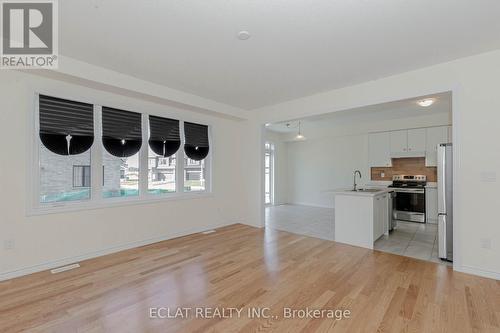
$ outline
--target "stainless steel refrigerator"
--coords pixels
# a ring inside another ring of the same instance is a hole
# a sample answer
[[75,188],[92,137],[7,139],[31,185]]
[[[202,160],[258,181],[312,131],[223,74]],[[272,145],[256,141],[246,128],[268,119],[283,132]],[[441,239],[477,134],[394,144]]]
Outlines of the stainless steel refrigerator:
[[440,258],[450,261],[453,261],[453,169],[452,146],[451,142],[438,145],[438,165],[437,169],[438,183],[438,254]]

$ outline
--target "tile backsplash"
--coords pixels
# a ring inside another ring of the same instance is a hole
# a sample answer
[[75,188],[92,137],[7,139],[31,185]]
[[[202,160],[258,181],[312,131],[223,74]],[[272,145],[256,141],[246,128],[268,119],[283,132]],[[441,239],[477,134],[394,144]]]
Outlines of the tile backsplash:
[[392,167],[371,167],[371,180],[378,181],[391,181],[393,175],[397,175],[401,174],[408,175],[426,175],[428,182],[437,182],[437,167],[425,167],[425,157],[413,157],[411,158],[392,158]]

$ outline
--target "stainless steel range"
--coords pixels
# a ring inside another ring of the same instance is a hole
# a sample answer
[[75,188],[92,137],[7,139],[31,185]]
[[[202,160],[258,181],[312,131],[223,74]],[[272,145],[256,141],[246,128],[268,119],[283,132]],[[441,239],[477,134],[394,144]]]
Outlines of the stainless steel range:
[[421,223],[426,223],[425,200],[426,175],[393,175],[393,183],[389,187],[394,188],[396,195],[393,200],[393,215],[394,219]]

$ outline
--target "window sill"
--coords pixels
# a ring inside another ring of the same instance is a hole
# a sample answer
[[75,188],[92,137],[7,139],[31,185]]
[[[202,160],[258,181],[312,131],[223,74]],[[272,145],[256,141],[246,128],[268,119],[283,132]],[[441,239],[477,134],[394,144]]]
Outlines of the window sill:
[[88,210],[103,209],[124,206],[154,204],[168,201],[187,200],[205,198],[209,198],[214,196],[213,192],[199,191],[200,192],[184,193],[176,193],[153,196],[155,195],[148,195],[140,197],[128,197],[104,198],[93,201],[79,201],[47,204],[32,208],[27,211],[27,216],[32,216],[63,213]]

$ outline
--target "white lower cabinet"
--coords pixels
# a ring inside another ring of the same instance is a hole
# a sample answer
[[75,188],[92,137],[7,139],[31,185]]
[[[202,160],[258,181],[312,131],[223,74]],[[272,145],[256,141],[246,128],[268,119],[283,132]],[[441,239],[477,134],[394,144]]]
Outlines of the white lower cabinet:
[[373,211],[374,217],[373,239],[376,240],[382,236],[383,234],[387,232],[388,228],[388,200],[389,194],[385,193],[386,194],[376,196],[373,198],[374,202],[373,203],[374,207]]
[[437,224],[438,216],[438,201],[437,188],[435,188],[427,187],[425,191],[426,191],[426,217],[427,223],[436,224]]
[[387,193],[378,193],[374,196],[363,193],[353,193],[348,190],[342,190],[335,193],[334,214],[335,241],[338,242],[373,249],[374,243],[380,237],[387,232],[388,216],[388,198],[391,196]]

